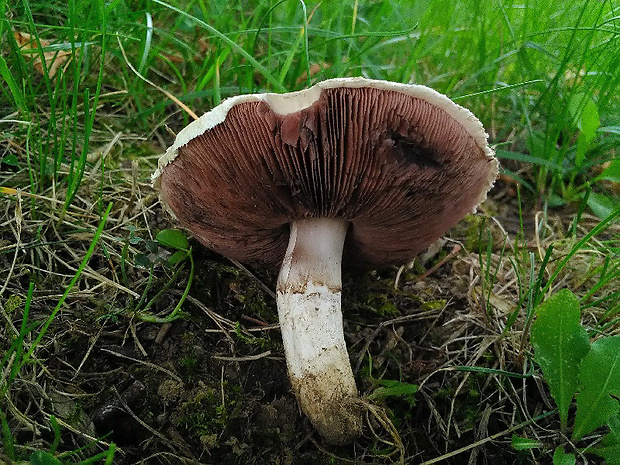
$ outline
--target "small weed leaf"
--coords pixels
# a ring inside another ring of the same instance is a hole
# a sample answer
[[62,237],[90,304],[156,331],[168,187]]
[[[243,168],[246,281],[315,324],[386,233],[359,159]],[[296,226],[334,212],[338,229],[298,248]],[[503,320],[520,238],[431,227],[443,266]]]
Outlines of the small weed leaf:
[[389,397],[410,396],[414,395],[418,390],[418,386],[413,384],[397,381],[399,380],[375,380],[375,382],[383,386],[373,391],[368,397],[370,400]]
[[605,459],[606,463],[609,465],[620,465],[620,416],[611,419],[609,423],[610,432],[601,442],[597,447],[588,451],[597,455]]
[[150,269],[153,264],[152,262],[147,255],[143,253],[140,253],[136,255],[135,260],[135,266],[145,269]]
[[131,225],[127,225],[126,228],[129,232],[130,233],[129,238],[129,243],[133,245],[136,245],[143,241],[143,239],[137,235],[138,231],[135,227]]
[[160,245],[178,250],[188,250],[189,246],[188,241],[184,234],[180,231],[176,229],[166,229],[161,231],[157,234],[156,239]]
[[571,453],[566,453],[563,448],[560,446],[555,449],[553,457],[553,465],[575,465],[576,461],[575,455]]
[[143,239],[139,237],[135,236],[131,235],[133,236],[130,236],[129,241],[132,245],[136,245],[143,241]]
[[14,168],[18,168],[19,166],[19,162],[17,157],[13,154],[9,154],[0,158],[0,164],[6,164],[6,165]]
[[56,458],[51,454],[47,452],[41,451],[35,451],[30,457],[30,463],[33,465],[62,465],[62,462]]
[[564,289],[549,298],[537,308],[537,318],[532,327],[531,341],[535,349],[535,360],[541,368],[552,395],[558,407],[562,429],[566,428],[569,408],[578,386],[578,376],[579,364],[589,351],[588,335],[580,324],[580,316],[579,301],[570,290]]
[[579,440],[586,434],[607,423],[611,418],[620,414],[620,402],[612,396],[620,397],[620,336],[601,338],[593,343],[590,351],[582,361],[579,374],[580,392],[577,398],[577,407],[574,430],[572,437],[573,441]]

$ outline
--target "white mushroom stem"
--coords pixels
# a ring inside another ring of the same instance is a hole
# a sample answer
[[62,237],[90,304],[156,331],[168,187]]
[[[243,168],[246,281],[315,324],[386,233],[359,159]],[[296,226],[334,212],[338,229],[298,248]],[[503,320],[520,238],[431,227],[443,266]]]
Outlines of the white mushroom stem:
[[292,223],[288,248],[282,264],[277,284],[277,305],[288,370],[294,392],[302,409],[322,435],[331,442],[340,443],[348,441],[361,432],[361,412],[357,390],[344,339],[341,305],[341,266],[343,247],[349,223],[343,220],[326,218],[311,218]]

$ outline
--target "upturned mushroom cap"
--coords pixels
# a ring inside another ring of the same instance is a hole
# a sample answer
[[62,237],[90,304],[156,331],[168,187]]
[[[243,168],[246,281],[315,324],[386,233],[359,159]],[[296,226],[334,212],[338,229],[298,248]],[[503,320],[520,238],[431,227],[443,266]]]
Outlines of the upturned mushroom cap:
[[304,413],[328,442],[345,443],[362,433],[362,412],[343,334],[341,304],[341,259],[350,265],[377,267],[409,261],[483,200],[499,169],[481,124],[470,112],[429,88],[356,78],[327,80],[307,90],[288,94],[258,94],[231,98],[184,129],[162,159],[154,178],[162,200],[185,227],[210,248],[239,261],[260,261],[281,266],[277,284],[276,297],[282,337],[291,384]]
[[357,266],[380,267],[409,261],[484,200],[498,172],[498,164],[487,142],[487,134],[473,114],[430,88],[357,78],[325,80],[306,90],[285,94],[254,94],[230,98],[182,130],[159,163],[153,182],[160,188],[162,201],[184,226],[208,247],[228,257],[245,262],[263,262],[278,266],[287,249],[290,222],[313,217],[343,218],[350,223],[345,245],[344,264]]

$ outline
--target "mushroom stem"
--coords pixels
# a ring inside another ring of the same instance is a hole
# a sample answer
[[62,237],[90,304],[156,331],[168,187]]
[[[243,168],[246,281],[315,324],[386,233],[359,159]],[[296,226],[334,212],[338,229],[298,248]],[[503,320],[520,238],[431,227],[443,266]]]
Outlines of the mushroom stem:
[[292,222],[289,242],[277,282],[277,301],[280,324],[288,370],[294,392],[303,411],[322,435],[329,441],[335,443],[348,442],[361,433],[361,408],[344,338],[341,305],[341,262],[344,243],[349,223],[343,219],[321,218],[311,218]]

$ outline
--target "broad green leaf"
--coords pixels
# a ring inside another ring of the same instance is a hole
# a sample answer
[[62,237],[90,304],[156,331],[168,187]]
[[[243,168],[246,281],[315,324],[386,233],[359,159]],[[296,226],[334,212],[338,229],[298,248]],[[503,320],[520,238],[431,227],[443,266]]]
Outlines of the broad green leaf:
[[596,103],[589,94],[578,92],[571,96],[568,106],[568,110],[570,115],[573,120],[573,123],[590,141],[595,138],[596,132],[600,125],[600,121],[598,109]]
[[591,142],[584,133],[580,133],[577,139],[575,161],[575,165],[579,168],[582,166],[585,160],[587,150]]
[[573,120],[574,125],[581,131],[577,141],[577,151],[575,159],[576,166],[581,167],[585,158],[585,154],[588,148],[596,136],[596,132],[600,125],[600,120],[597,105],[590,95],[581,92],[577,92],[572,96],[568,106],[568,110]]
[[156,239],[159,244],[163,246],[168,247],[179,250],[188,250],[189,246],[188,241],[184,234],[180,231],[176,229],[166,229],[162,230],[157,234]]
[[562,197],[561,196],[554,193],[549,193],[548,197],[547,198],[548,206],[553,208],[560,207],[566,205],[567,201]]
[[579,123],[579,128],[586,137],[589,143],[595,138],[596,132],[600,125],[600,120],[597,106],[593,99],[589,98],[584,106]]
[[610,433],[594,448],[588,451],[595,454],[605,459],[607,465],[620,465],[620,416],[613,418],[609,421]]
[[609,165],[595,178],[595,181],[599,181],[604,180],[613,182],[620,183],[620,159],[616,159],[611,161]]
[[572,437],[573,441],[579,440],[586,434],[607,423],[611,418],[620,414],[620,403],[616,397],[620,397],[620,336],[601,338],[592,344],[590,351],[582,361],[579,374],[580,392],[577,398],[577,406],[575,424]]
[[576,461],[575,455],[571,453],[566,453],[562,446],[558,446],[554,451],[553,460],[553,465],[575,465]]
[[578,376],[579,364],[588,352],[589,348],[588,336],[580,322],[580,314],[579,301],[570,290],[564,289],[549,298],[537,308],[537,318],[532,327],[531,341],[535,349],[535,360],[541,368],[546,382],[549,386],[550,392],[558,407],[562,428],[566,428],[569,408],[578,385]]
[[173,266],[182,261],[186,259],[188,255],[188,252],[184,250],[178,250],[170,256],[167,261],[168,266]]
[[535,449],[541,448],[545,445],[541,442],[530,438],[526,438],[513,434],[512,436],[511,445],[513,449],[519,451]]
[[588,198],[588,205],[593,212],[601,219],[607,218],[613,211],[620,207],[620,203],[612,198],[595,192],[591,192]]

